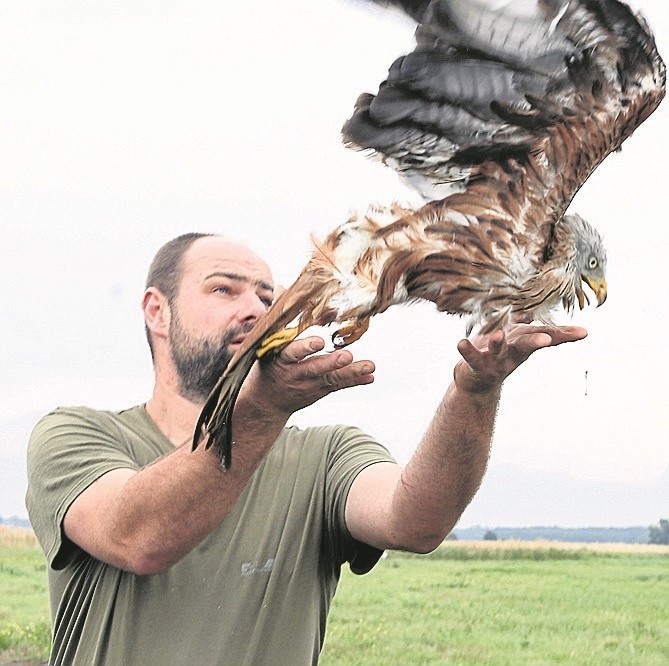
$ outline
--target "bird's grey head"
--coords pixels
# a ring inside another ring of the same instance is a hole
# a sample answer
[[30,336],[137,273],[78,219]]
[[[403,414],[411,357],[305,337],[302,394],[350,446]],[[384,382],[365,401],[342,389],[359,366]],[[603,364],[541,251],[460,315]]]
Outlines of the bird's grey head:
[[588,285],[595,295],[598,306],[605,302],[607,295],[606,270],[607,259],[602,237],[597,230],[579,215],[573,214],[564,216],[563,221],[570,230],[573,238],[576,253],[575,262],[577,275],[575,287],[580,309],[584,307],[586,301],[590,302],[581,286],[580,281]]

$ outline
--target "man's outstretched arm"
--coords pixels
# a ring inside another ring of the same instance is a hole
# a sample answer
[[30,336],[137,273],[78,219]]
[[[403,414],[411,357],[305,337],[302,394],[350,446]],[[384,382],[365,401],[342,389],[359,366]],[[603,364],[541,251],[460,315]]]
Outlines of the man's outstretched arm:
[[202,446],[191,452],[189,442],[142,470],[118,469],[109,472],[93,483],[74,500],[64,517],[64,532],[70,540],[96,558],[123,569],[146,575],[164,571],[187,554],[225,518],[258,466],[273,444],[292,413],[337,390],[373,382],[374,365],[369,361],[356,361],[346,349],[329,355],[317,354],[323,347],[322,339],[313,337],[290,343],[272,360],[255,366],[241,393],[235,409],[235,462],[229,470],[223,471],[212,448],[206,452]]
[[457,347],[463,359],[455,366],[454,377],[425,435],[405,468],[389,463],[380,463],[364,469],[354,481],[347,500],[346,517],[348,528],[357,540],[379,547],[424,552],[429,552],[438,546],[454,526],[480,485],[487,465],[497,409],[502,385],[507,376],[539,349],[582,339],[588,334],[584,329],[575,327],[554,327],[517,324],[504,334],[500,331],[474,341],[462,340]]

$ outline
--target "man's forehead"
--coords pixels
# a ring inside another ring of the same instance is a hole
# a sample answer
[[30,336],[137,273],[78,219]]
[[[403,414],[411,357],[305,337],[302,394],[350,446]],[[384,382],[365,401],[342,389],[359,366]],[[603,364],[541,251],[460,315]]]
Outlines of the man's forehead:
[[205,280],[209,277],[223,276],[246,281],[254,285],[273,290],[273,282],[270,269],[264,261],[244,245],[221,237],[204,237],[194,242],[184,256],[183,269],[183,276],[187,275],[199,281]]
[[254,288],[258,288],[273,292],[273,284],[269,281],[265,279],[253,277],[252,275],[239,273],[232,270],[218,269],[204,275],[204,280],[215,279],[225,279],[246,284]]

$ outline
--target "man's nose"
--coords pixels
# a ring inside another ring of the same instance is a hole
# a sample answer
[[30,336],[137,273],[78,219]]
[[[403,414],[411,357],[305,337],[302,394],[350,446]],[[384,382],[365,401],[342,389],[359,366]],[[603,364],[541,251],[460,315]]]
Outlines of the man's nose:
[[256,321],[265,314],[268,308],[266,303],[254,292],[246,292],[243,298],[243,302],[240,305],[240,310],[239,314],[240,318],[243,322],[254,322]]

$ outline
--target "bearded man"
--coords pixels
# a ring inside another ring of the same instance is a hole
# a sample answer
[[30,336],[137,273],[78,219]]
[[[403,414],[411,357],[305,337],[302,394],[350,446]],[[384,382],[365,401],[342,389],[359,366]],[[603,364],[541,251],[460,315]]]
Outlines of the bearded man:
[[317,663],[323,643],[327,616],[343,563],[359,574],[369,572],[386,548],[428,553],[446,537],[477,490],[485,470],[503,380],[537,349],[584,338],[584,329],[519,325],[473,342],[464,340],[457,346],[463,358],[427,431],[406,467],[401,468],[378,442],[354,427],[285,428],[289,415],[333,392],[373,382],[374,364],[368,360],[355,361],[347,349],[323,355],[324,340],[313,336],[291,342],[275,357],[256,363],[239,396],[234,410],[235,458],[231,469],[221,469],[213,449],[190,449],[193,431],[206,397],[245,335],[273,301],[273,283],[269,267],[248,248],[218,236],[188,233],[165,244],[152,263],[142,304],[155,371],[155,386],[149,402],[117,413],[81,407],[59,409],[40,420],[29,441],[27,505],[32,524],[47,557],[53,632],[51,664],[84,665],[296,664]]

